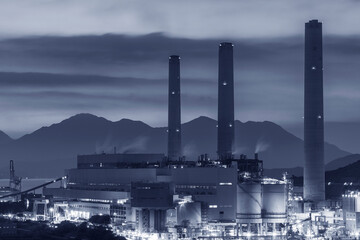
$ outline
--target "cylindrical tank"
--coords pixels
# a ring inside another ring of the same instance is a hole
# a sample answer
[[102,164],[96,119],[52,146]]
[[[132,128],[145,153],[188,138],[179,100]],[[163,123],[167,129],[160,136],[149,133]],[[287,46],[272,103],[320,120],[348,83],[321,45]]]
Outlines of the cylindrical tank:
[[286,185],[284,184],[264,184],[262,185],[263,191],[263,218],[286,218],[287,202]]
[[257,183],[242,183],[237,185],[237,218],[240,219],[252,219],[261,218],[262,201],[261,194],[261,184]]

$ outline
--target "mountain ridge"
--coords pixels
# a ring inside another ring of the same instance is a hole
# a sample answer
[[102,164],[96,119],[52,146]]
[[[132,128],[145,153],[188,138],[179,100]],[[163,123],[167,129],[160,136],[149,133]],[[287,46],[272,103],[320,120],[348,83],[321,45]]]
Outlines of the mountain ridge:
[[8,135],[4,132],[0,130],[0,145],[3,144],[13,141],[15,139],[13,139]]
[[[64,169],[75,167],[77,154],[89,154],[107,152],[113,152],[116,146],[117,152],[160,153],[166,153],[167,145],[167,136],[166,127],[152,127],[140,121],[136,121],[124,118],[118,121],[111,121],[105,118],[86,113],[75,115],[60,122],[39,129],[18,139],[0,145],[0,158],[4,160],[14,159],[20,176],[42,176],[46,173],[55,176],[63,174]],[[235,120],[235,155],[244,154],[251,156],[256,152],[260,152],[260,158],[264,160],[264,167],[294,167],[302,164],[303,154],[303,141],[276,124],[268,121],[260,122],[249,121],[245,123]],[[188,160],[196,160],[200,154],[207,153],[212,157],[216,158],[217,121],[208,117],[202,116],[182,124],[183,140],[183,151]],[[350,154],[332,145],[326,144],[326,157],[327,161]],[[3,176],[7,174],[7,161],[2,161],[0,167],[5,170],[0,172]]]
[[[360,161],[360,154],[351,154],[349,155],[335,159],[325,164],[325,171],[330,172],[330,171],[334,171],[345,167],[354,163]],[[303,167],[295,167],[291,168],[281,168],[265,169],[265,175],[269,177],[277,178],[281,177],[284,172],[286,172],[290,175],[293,175],[298,177],[303,176]]]

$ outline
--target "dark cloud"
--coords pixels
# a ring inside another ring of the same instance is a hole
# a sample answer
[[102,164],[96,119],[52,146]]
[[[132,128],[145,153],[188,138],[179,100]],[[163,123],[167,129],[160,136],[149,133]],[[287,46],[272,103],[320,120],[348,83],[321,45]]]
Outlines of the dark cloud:
[[[219,39],[197,40],[170,37],[157,33],[141,36],[111,35],[93,36],[21,38],[0,40],[0,109],[2,113],[0,123],[4,132],[29,131],[41,126],[49,124],[79,112],[88,112],[104,116],[112,120],[117,120],[124,117],[142,120],[152,125],[159,126],[166,125],[168,56],[172,54],[181,54],[183,121],[202,115],[216,117],[217,105],[217,58]],[[283,123],[302,121],[303,105],[303,36],[294,37],[234,40],[235,71],[236,87],[236,117],[242,121],[253,120],[268,120]],[[356,110],[360,102],[360,82],[358,78],[360,71],[356,64],[360,61],[360,37],[324,35],[325,116],[328,121],[355,121],[360,119],[360,113]]]
[[352,34],[360,34],[359,28],[354,23],[360,22],[359,11],[359,1],[349,0],[340,1],[336,0],[305,0],[299,1],[277,0],[268,1],[260,0],[227,0],[226,3],[216,0],[200,0],[196,1],[190,0],[177,1],[159,0],[148,1],[138,0],[64,0],[60,1],[54,0],[28,0],[24,1],[0,1],[0,32],[2,37],[35,35],[39,36],[48,35],[60,35],[64,36],[93,34],[97,35],[107,33],[134,35],[140,35],[160,31],[174,37],[182,37],[196,39],[221,38],[225,36],[232,38],[258,38],[285,37],[297,35],[302,33],[304,22],[314,18],[318,18],[327,23],[325,30],[326,33],[346,36]]

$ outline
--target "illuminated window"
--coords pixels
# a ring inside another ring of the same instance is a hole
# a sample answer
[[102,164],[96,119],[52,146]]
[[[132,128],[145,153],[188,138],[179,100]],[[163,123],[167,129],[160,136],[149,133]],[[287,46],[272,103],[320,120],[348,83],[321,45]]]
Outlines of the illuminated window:
[[227,84],[227,82],[223,82],[223,85],[226,86]]
[[209,205],[209,208],[217,208],[219,206],[215,205]]
[[224,185],[230,186],[233,184],[230,182],[223,182],[225,183],[222,182],[218,184],[223,186]]
[[316,67],[314,66],[313,65],[312,70],[316,70]]

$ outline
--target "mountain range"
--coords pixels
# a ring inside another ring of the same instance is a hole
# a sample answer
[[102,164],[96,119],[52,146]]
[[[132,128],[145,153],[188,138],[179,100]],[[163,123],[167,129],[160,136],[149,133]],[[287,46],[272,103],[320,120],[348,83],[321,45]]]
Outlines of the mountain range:
[[[359,142],[360,130],[360,122],[324,122],[325,134],[325,139],[333,144],[346,151],[356,153],[360,153],[360,146]],[[283,126],[286,130],[298,137],[303,138],[303,125],[300,123],[296,123],[298,124],[286,125]]]
[[[125,119],[113,122],[106,119],[89,114],[79,114],[52,125],[39,129],[18,139],[12,139],[0,131],[0,177],[8,177],[8,160],[15,160],[15,168],[18,176],[41,177],[63,176],[65,168],[71,168],[76,166],[76,156],[80,154],[107,153],[116,151],[120,153],[166,153],[167,145],[167,133],[165,127],[152,127],[140,121]],[[273,122],[245,122],[235,121],[235,155],[245,154],[252,158],[257,151],[264,162],[264,168],[291,168],[303,165],[303,141]],[[216,157],[216,148],[217,124],[216,120],[202,116],[182,125],[183,152],[188,160],[196,160],[199,154],[207,153],[212,157]],[[342,150],[334,145],[325,143],[325,156],[326,162],[351,154]]]
[[[325,169],[327,172],[332,171],[339,170],[337,169],[343,168],[352,164],[356,162],[360,162],[360,154],[353,154],[349,155],[346,155],[348,156],[338,158],[329,162],[325,165]],[[303,176],[303,167],[295,167],[293,168],[278,168],[266,169],[264,170],[264,174],[268,177],[276,178],[280,178],[284,172],[287,172],[290,176],[293,175],[299,177]]]

